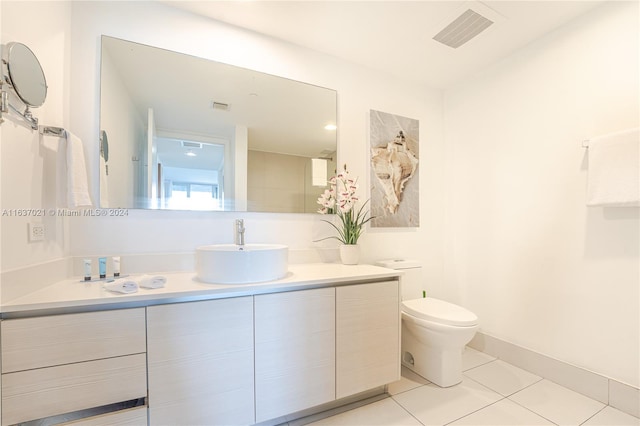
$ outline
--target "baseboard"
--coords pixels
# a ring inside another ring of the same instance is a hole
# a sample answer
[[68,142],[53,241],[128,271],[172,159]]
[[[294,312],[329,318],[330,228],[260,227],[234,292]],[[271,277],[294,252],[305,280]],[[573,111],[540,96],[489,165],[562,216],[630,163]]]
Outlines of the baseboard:
[[577,366],[558,360],[486,334],[478,332],[469,344],[470,347],[503,360],[511,364],[603,403],[611,406],[635,417],[640,417],[640,389],[620,382]]
[[259,423],[253,426],[272,426],[288,424],[290,426],[301,426],[324,419],[325,418],[369,404],[388,397],[384,386],[360,393],[291,414]]

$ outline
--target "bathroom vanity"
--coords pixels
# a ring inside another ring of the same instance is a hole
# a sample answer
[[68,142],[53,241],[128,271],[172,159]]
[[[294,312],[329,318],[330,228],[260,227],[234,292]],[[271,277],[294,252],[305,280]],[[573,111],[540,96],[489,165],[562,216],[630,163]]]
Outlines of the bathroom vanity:
[[85,284],[76,279],[59,282],[2,306],[2,426],[69,413],[105,407],[99,415],[82,419],[80,424],[238,424],[271,423],[299,417],[352,397],[383,386],[400,378],[399,272],[369,265],[310,264],[290,266],[287,278],[264,283],[237,285],[204,284],[194,279],[194,273],[165,274],[168,280],[165,288],[118,295],[106,293],[99,283]]

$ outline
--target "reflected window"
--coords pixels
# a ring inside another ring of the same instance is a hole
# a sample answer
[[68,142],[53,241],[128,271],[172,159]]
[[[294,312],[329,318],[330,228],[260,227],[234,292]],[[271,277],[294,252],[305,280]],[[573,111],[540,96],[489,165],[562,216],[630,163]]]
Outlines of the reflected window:
[[201,210],[221,210],[222,205],[222,201],[219,196],[218,185],[212,184],[195,183],[187,182],[168,182],[165,186],[167,190],[165,194],[166,203],[168,207],[177,209],[186,207],[192,209]]

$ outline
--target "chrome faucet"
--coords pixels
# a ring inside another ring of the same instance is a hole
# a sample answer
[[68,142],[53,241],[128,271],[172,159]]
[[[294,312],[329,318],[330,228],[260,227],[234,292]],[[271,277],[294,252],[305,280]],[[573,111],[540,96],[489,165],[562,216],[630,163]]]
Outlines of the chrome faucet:
[[243,219],[236,219],[235,222],[235,244],[241,246],[241,249],[245,244],[244,240],[244,236],[245,230],[244,223]]

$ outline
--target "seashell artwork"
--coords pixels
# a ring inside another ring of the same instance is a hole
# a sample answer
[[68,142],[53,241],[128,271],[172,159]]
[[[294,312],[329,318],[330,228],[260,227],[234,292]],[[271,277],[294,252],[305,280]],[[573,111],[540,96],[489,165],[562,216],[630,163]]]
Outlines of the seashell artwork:
[[372,188],[371,201],[372,227],[410,227],[419,225],[418,181],[417,177],[418,165],[418,120],[371,110],[370,115],[371,165],[371,180]]
[[393,214],[397,213],[405,183],[413,176],[418,164],[418,160],[414,154],[407,148],[404,134],[401,130],[394,140],[388,143],[386,147],[373,148],[371,160],[375,175],[381,184],[385,193],[386,201],[385,207],[389,212]]

